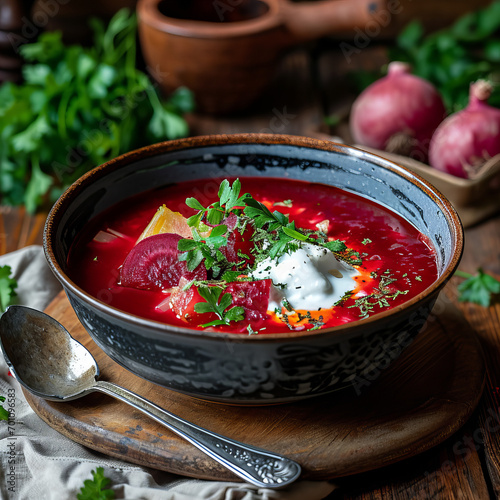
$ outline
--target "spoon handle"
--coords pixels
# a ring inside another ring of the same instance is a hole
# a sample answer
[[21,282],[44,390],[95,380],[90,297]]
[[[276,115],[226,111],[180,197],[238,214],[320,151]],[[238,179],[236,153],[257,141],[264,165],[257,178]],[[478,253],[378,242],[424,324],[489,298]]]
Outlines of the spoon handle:
[[243,444],[209,431],[187,421],[165,410],[134,393],[112,383],[100,380],[95,383],[93,389],[105,393],[131,405],[185,439],[243,479],[257,486],[267,488],[280,488],[288,485],[295,481],[300,475],[301,469],[297,463],[278,454],[269,452],[252,446]]

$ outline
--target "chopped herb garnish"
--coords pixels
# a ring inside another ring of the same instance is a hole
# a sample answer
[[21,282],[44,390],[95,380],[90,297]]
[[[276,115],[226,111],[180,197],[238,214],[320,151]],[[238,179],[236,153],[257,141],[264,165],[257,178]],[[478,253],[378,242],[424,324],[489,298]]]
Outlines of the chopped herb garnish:
[[333,304],[334,307],[337,306],[341,305],[348,299],[352,296],[353,292],[352,291],[348,291],[344,293],[344,294],[338,301]]
[[222,276],[221,280],[230,283],[228,282],[240,281],[244,279],[245,278],[241,277],[241,272],[239,271],[226,271]]
[[320,322],[316,323],[316,324],[307,330],[312,331],[317,330],[322,328],[323,325],[324,327],[324,323]]
[[248,334],[251,335],[258,335],[260,331],[262,331],[266,329],[265,327],[260,329],[256,331],[252,328],[250,324],[247,327]]
[[366,244],[372,243],[372,240],[368,238],[364,238],[366,239],[363,239],[362,244],[364,245],[368,245]]
[[[199,313],[211,312],[217,315],[218,319],[202,326],[228,325],[232,321],[240,321],[244,319],[244,309],[240,307],[230,307],[232,300],[230,293],[222,293],[228,283],[253,279],[251,274],[262,261],[279,259],[283,254],[296,252],[304,243],[320,246],[332,252],[336,258],[354,266],[361,266],[364,256],[338,239],[329,239],[326,231],[298,228],[289,216],[276,210],[272,211],[263,203],[256,200],[248,193],[241,195],[241,184],[238,178],[231,185],[227,179],[222,181],[218,193],[218,200],[205,207],[200,201],[192,197],[186,199],[186,205],[197,212],[186,220],[191,229],[193,237],[181,239],[178,244],[179,260],[186,262],[189,271],[194,271],[200,264],[210,271],[210,279],[203,282],[192,282],[185,286],[184,291],[194,284],[205,301],[194,304],[195,311]],[[236,253],[237,259],[227,260],[232,248],[228,246],[234,232],[238,231],[241,236],[250,225],[252,229],[250,238],[251,249],[245,253],[238,249]],[[282,306],[289,312],[284,314],[276,310],[276,315],[291,328],[288,313],[293,313],[295,309],[285,300]],[[375,295],[370,296],[371,303],[376,298],[380,307],[386,307],[388,294],[384,291],[378,299]],[[316,329],[324,324],[322,319],[315,319],[310,316],[307,320]],[[292,199],[274,203],[274,206],[292,207]],[[335,305],[339,305],[351,296],[351,292],[347,292]],[[379,281],[381,290],[391,282],[383,279]],[[370,238],[364,238],[363,244],[371,243]],[[274,287],[284,287],[278,283],[273,283]],[[368,305],[362,304],[363,308],[367,310]],[[373,278],[377,277],[377,273],[372,273]],[[254,331],[249,328],[249,334]],[[386,278],[389,271],[385,271]]]
[[354,305],[349,306],[349,308],[359,308],[361,318],[367,318],[377,307],[380,309],[390,307],[389,299],[393,300],[400,295],[404,295],[408,293],[408,291],[394,290],[389,289],[389,285],[395,282],[397,279],[392,277],[390,270],[386,270],[380,279],[378,287],[374,289],[373,293],[356,299]]
[[276,202],[272,205],[275,206],[281,206],[290,208],[294,205],[293,204],[291,199],[287,199],[280,202]]

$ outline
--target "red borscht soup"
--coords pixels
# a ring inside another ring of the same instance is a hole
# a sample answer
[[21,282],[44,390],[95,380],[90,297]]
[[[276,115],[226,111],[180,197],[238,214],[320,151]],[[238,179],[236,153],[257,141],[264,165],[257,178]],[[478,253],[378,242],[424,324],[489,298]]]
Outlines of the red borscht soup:
[[116,308],[147,319],[201,330],[206,329],[254,335],[320,329],[362,319],[398,305],[425,290],[437,277],[436,254],[427,238],[405,220],[387,208],[356,195],[330,186],[285,179],[243,178],[181,182],[139,195],[113,207],[90,222],[71,249],[68,260],[68,274],[76,284],[99,300]]

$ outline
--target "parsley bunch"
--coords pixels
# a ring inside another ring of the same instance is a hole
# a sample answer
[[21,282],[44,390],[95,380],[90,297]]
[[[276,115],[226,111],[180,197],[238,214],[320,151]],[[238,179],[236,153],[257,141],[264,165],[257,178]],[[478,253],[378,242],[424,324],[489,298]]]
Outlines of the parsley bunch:
[[[486,7],[465,14],[449,27],[434,33],[426,34],[420,21],[412,21],[396,40],[396,46],[390,53],[391,60],[399,60],[408,62],[412,65],[413,73],[434,83],[442,95],[448,110],[452,112],[464,108],[468,102],[470,83],[479,79],[485,79],[498,84],[500,80],[500,1],[496,0]],[[500,106],[500,92],[496,91],[488,101],[493,106]]]
[[161,103],[157,91],[145,73],[136,68],[136,17],[124,8],[114,16],[106,28],[100,20],[93,20],[94,44],[90,47],[64,45],[60,32],[48,32],[41,34],[37,42],[21,46],[20,50],[27,63],[23,69],[24,82],[20,84],[4,83],[0,88],[0,195],[3,204],[24,205],[32,213],[49,198],[52,202],[64,188],[88,170],[122,153],[153,142],[188,135],[188,126],[181,115],[193,108],[192,94],[186,89],[180,89],[165,103]]

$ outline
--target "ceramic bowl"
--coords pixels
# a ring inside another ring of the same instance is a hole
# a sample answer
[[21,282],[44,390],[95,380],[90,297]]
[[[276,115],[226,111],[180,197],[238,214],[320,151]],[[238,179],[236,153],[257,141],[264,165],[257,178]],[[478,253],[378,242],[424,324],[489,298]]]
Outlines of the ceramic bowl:
[[[372,374],[389,365],[411,342],[421,329],[439,293],[458,265],[463,247],[463,233],[458,215],[448,201],[426,181],[402,167],[382,158],[354,148],[314,139],[275,135],[244,134],[236,135],[198,137],[161,143],[120,156],[88,172],[70,187],[54,205],[47,219],[44,235],[44,250],[49,265],[61,283],[78,317],[98,346],[114,360],[135,374],[163,386],[195,397],[218,402],[240,404],[268,404],[294,401],[347,388],[362,388]],[[146,190],[173,182],[196,179],[219,178],[225,176],[261,176],[264,183],[267,177],[284,177],[327,184],[362,195],[383,204],[409,221],[428,237],[436,249],[439,277],[425,291],[400,306],[364,320],[314,332],[292,332],[285,334],[248,335],[205,332],[150,321],[113,308],[91,296],[75,284],[66,274],[66,263],[71,244],[88,221],[114,204]]]

